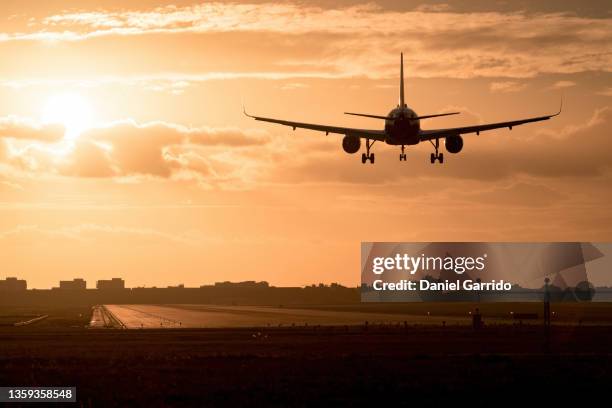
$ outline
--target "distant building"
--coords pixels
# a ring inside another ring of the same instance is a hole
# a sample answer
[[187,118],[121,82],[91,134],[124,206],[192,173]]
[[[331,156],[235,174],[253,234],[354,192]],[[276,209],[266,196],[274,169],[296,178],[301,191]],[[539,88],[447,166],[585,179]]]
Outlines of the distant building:
[[216,282],[214,287],[221,288],[269,288],[269,283],[265,281],[258,282],[254,281],[234,282],[224,281],[226,282]]
[[101,280],[97,281],[97,286],[96,284],[97,289],[102,290],[112,290],[125,289],[125,283],[123,279],[119,278],[114,278],[110,280]]
[[74,279],[71,281],[60,281],[59,285],[59,289],[66,290],[85,290],[86,288],[86,281],[80,278],[76,278],[78,279]]
[[8,291],[12,292],[23,291],[27,290],[27,282],[24,280],[20,280],[14,277],[8,277],[5,279],[0,281],[0,291]]

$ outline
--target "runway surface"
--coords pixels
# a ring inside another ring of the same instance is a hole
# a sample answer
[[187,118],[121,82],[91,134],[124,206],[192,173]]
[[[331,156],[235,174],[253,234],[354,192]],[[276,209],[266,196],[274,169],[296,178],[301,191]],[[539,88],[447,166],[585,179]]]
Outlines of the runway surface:
[[[107,311],[128,329],[151,328],[218,328],[249,327],[323,325],[364,325],[366,321],[370,324],[400,324],[406,321],[410,324],[429,323],[440,324],[442,317],[416,316],[412,315],[377,313],[332,311],[318,310],[247,306],[183,305],[104,305]],[[466,318],[458,318],[446,317],[442,319],[449,323],[466,323]]]
[[105,306],[101,305],[94,306],[92,311],[92,315],[89,326],[91,328],[124,328],[119,320],[113,317],[112,313],[107,310]]

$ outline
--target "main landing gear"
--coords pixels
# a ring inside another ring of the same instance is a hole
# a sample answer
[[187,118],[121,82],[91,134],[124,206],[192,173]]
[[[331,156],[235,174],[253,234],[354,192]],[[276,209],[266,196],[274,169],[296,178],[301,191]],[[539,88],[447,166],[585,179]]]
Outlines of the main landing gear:
[[405,161],[407,160],[405,152],[405,147],[406,146],[402,145],[401,150],[401,152],[399,156],[399,160],[401,161]]
[[441,165],[444,161],[444,157],[443,153],[439,153],[439,139],[436,138],[435,143],[431,140],[429,141],[431,142],[435,149],[435,153],[431,153],[430,160],[431,164],[434,164],[437,159]]
[[373,145],[376,141],[377,140],[370,141],[370,139],[366,139],[366,153],[362,153],[362,163],[364,164],[369,160],[372,165],[375,161],[375,157],[374,153],[370,153],[370,150]]

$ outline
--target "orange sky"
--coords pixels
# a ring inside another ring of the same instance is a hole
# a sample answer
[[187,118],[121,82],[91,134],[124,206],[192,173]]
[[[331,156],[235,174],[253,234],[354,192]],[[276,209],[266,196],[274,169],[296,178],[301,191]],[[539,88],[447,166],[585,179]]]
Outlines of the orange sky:
[[[452,1],[448,2],[400,1],[359,2],[355,1],[273,2],[115,1],[2,1],[0,9],[0,255],[3,267],[0,275],[26,278],[30,287],[49,288],[62,279],[84,277],[92,288],[98,279],[123,276],[128,286],[198,285],[223,280],[267,280],[276,285],[300,285],[318,282],[358,285],[360,241],[492,240],[496,241],[557,240],[611,241],[612,235],[612,139],[609,132],[612,121],[612,19],[606,2],[543,1],[534,6],[529,2]],[[424,121],[423,128],[456,126],[552,113],[564,94],[564,113],[552,121],[465,137],[464,152],[447,156],[444,166],[429,164],[430,145],[408,149],[408,162],[398,162],[399,149],[375,144],[376,164],[363,166],[359,156],[343,153],[340,136],[285,128],[250,120],[241,114],[241,100],[255,114],[312,122],[375,128],[383,126],[377,120],[343,116],[345,110],[385,115],[397,102],[399,51],[405,52],[407,103],[421,115],[459,109],[461,115]]]

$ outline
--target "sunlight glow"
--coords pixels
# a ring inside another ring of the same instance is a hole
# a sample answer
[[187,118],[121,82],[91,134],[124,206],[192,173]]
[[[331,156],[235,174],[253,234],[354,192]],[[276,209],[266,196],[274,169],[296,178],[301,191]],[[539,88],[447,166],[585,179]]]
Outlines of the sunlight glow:
[[43,109],[41,118],[44,123],[51,124],[62,124],[65,128],[65,134],[64,138],[67,140],[74,140],[79,137],[82,132],[92,126],[93,114],[89,101],[81,95],[76,93],[62,93],[50,97],[45,104]]

